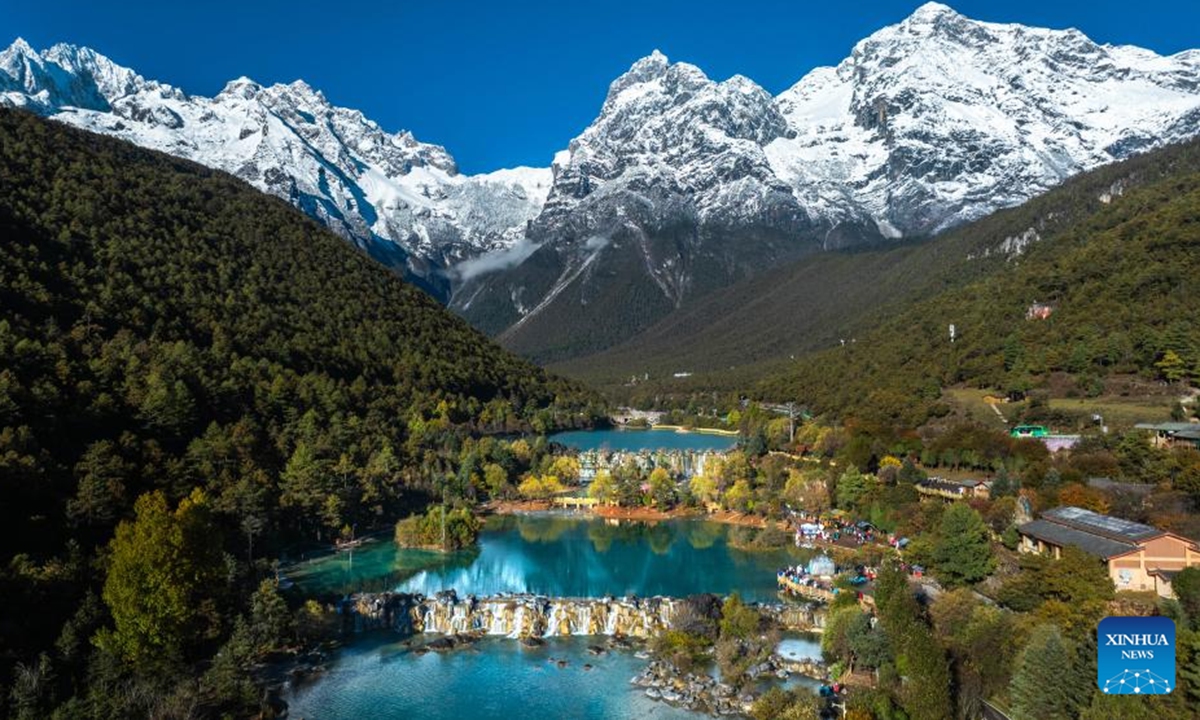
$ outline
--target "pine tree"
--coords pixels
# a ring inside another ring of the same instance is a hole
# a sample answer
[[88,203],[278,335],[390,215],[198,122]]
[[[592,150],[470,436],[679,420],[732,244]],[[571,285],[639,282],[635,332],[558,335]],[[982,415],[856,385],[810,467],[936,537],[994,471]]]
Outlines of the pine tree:
[[1001,467],[993,481],[990,494],[992,498],[1000,498],[1009,496],[1015,494],[1015,488],[1007,468]]
[[286,602],[278,591],[277,583],[272,579],[265,579],[260,585],[251,598],[251,625],[257,652],[268,652],[283,645],[290,639],[293,629],[293,620]]
[[1177,641],[1178,662],[1179,666],[1177,684],[1177,692],[1180,684],[1184,686],[1186,696],[1190,702],[1200,706],[1200,632],[1186,631],[1178,634]]
[[978,513],[964,503],[954,503],[942,516],[938,540],[933,551],[934,569],[939,580],[950,586],[975,583],[987,576],[995,567],[995,560],[992,554],[987,526]]
[[1010,688],[1012,703],[1012,716],[1014,720],[1070,720],[1075,717],[1074,712],[1075,698],[1068,696],[1061,684],[1065,671],[1071,667],[1072,655],[1057,626],[1047,624],[1036,628],[1018,660],[1016,670]]

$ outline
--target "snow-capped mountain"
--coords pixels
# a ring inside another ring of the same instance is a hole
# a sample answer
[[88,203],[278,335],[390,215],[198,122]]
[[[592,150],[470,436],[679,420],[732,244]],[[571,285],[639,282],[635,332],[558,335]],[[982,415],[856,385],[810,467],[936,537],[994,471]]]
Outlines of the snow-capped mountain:
[[394,267],[419,280],[478,326],[542,360],[579,354],[620,342],[702,293],[808,253],[929,235],[1036,196],[1078,172],[1200,133],[1200,50],[1165,57],[1136,47],[1098,45],[1079,32],[974,21],[932,2],[863,40],[835,67],[816,68],[776,97],[741,75],[715,82],[699,68],[652,53],[614,81],[595,121],[555,157],[551,168],[522,168],[464,177],[444,148],[419,142],[407,132],[389,134],[358,111],[335,107],[303,82],[263,87],[243,77],[208,99],[142,77],[87,49],[61,44],[39,54],[20,40],[0,55],[0,101],[232,172],[263,189],[287,199]]
[[382,260],[446,298],[449,280],[444,270],[465,259],[514,244],[544,203],[552,179],[549,169],[520,168],[473,176],[461,175],[451,155],[440,146],[419,142],[409,132],[388,133],[358,111],[334,106],[303,82],[264,87],[245,77],[232,81],[214,98],[192,96],[169,85],[149,80],[89,49],[59,44],[40,54],[20,39],[0,55],[0,104],[23,107],[85,129],[111,135],[229,172],[261,189],[287,199]]
[[1098,45],[1076,30],[1051,30],[970,20],[941,4],[929,3],[902,22],[861,40],[837,67],[815,69],[776,98],[742,76],[715,83],[696,67],[651,54],[613,83],[598,119],[555,158],[553,190],[527,236],[537,248],[521,266],[465,283],[455,294],[452,306],[514,348],[545,359],[581,354],[627,337],[700,293],[809,252],[928,235],[1025,201],[1081,171],[1200,133],[1200,51],[1165,57],[1135,47]]
[[789,186],[773,171],[764,148],[794,134],[769,93],[743,76],[716,83],[693,65],[671,62],[657,52],[637,62],[611,85],[598,119],[554,158],[554,184],[542,213],[529,225],[527,239],[533,251],[526,261],[506,271],[467,279],[456,291],[451,306],[488,332],[499,333],[516,348],[538,354],[542,341],[553,336],[558,356],[599,349],[685,303],[695,293],[754,273],[779,256],[795,255],[797,248],[819,249],[812,239],[816,229]]
[[1055,30],[973,21],[940,4],[929,3],[898,25],[885,28],[857,44],[849,56],[835,68],[817,68],[777,98],[777,106],[796,134],[770,143],[765,150],[777,175],[793,187],[800,202],[814,214],[833,220],[872,219],[885,237],[930,234],[1020,203],[1081,171],[1195,135],[1200,129],[1200,52],[1192,50],[1168,58],[1136,47],[1098,45],[1076,30]]

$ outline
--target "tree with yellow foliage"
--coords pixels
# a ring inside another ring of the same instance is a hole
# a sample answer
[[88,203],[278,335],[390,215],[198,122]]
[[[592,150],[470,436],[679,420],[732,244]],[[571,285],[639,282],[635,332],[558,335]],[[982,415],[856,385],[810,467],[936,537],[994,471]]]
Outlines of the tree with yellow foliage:
[[551,475],[539,475],[531,473],[524,478],[518,486],[518,491],[521,496],[530,499],[545,500],[566,490],[557,476]]

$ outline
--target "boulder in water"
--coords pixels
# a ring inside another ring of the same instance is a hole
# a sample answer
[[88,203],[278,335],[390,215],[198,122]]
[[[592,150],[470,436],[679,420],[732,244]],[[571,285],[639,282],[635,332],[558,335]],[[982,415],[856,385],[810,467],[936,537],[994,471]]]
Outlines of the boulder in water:
[[451,650],[455,648],[457,644],[453,637],[443,637],[432,640],[425,646],[431,650],[438,652],[443,652]]

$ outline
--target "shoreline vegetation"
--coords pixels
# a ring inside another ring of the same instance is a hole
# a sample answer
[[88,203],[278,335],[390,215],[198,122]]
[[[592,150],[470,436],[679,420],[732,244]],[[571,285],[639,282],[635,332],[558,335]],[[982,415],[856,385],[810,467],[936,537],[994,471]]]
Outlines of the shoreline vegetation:
[[448,509],[443,506],[434,506],[423,515],[415,514],[396,522],[394,540],[401,547],[423,549],[444,552],[452,552],[471,547],[476,544],[483,523],[470,510],[463,508]]

